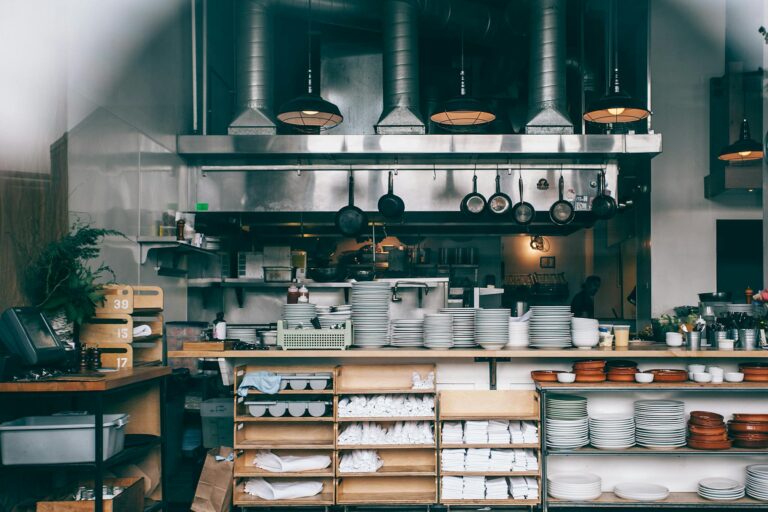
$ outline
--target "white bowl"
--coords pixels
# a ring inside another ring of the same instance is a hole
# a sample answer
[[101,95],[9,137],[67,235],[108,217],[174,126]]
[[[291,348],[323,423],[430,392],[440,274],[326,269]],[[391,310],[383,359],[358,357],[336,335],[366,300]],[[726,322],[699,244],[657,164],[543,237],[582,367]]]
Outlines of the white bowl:
[[599,341],[599,337],[595,337],[592,339],[580,338],[576,338],[572,339],[572,343],[575,347],[587,349],[592,348],[598,345]]
[[683,341],[682,338],[676,339],[671,339],[667,338],[666,342],[667,346],[672,347],[679,347],[683,345]]
[[575,382],[576,375],[573,373],[562,372],[564,373],[561,373],[557,374],[557,378],[558,382],[563,383],[571,383]]
[[708,383],[712,381],[712,375],[708,373],[702,372],[695,372],[697,373],[693,373],[693,380],[698,383]]
[[639,383],[649,383],[653,382],[654,378],[654,374],[650,373],[636,373],[635,376],[635,381]]
[[706,372],[706,365],[700,364],[689,364],[688,367],[688,371],[691,373],[702,373]]
[[723,339],[725,340],[720,340],[718,343],[718,349],[721,350],[733,350],[734,348],[734,340],[730,339]]
[[724,376],[726,382],[730,382],[734,383],[743,382],[744,378],[744,374],[740,372],[727,372]]

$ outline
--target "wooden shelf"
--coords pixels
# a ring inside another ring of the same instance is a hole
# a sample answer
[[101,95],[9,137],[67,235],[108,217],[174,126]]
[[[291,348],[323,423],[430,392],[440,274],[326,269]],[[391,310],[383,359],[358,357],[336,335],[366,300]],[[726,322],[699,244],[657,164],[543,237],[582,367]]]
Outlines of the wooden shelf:
[[655,382],[644,384],[629,382],[615,382],[605,381],[596,383],[575,383],[569,384],[553,382],[546,382],[538,383],[537,387],[548,390],[572,390],[593,389],[598,390],[602,389],[607,390],[640,390],[655,389],[716,391],[721,390],[751,390],[755,391],[764,390],[768,390],[768,382],[752,382],[730,383],[726,382],[718,384],[689,382]]
[[361,395],[404,394],[436,394],[436,389],[386,389],[376,388],[374,389],[365,389],[350,391],[338,391],[337,395]]
[[250,495],[244,492],[244,483],[238,484],[235,489],[233,499],[233,505],[245,507],[262,507],[285,506],[296,507],[334,505],[333,480],[324,480],[324,490],[319,494],[312,497],[287,500],[264,500]]
[[292,472],[272,472],[263,470],[259,468],[254,468],[253,470],[243,469],[235,469],[234,474],[235,477],[252,477],[275,478],[332,478],[335,476],[332,467],[318,471]]
[[599,456],[624,455],[672,456],[695,455],[721,455],[725,456],[730,455],[736,456],[741,455],[768,455],[768,449],[744,448],[735,447],[723,450],[703,450],[686,447],[667,449],[653,449],[636,446],[624,449],[600,449],[591,446],[582,448],[561,450],[551,449],[547,449],[547,455],[552,456],[584,455]]
[[[436,390],[416,390],[412,389],[414,373],[418,373],[425,380],[429,373],[436,373],[436,368],[434,364],[398,364],[396,365],[346,365],[338,367],[336,378],[336,390],[338,395],[351,394],[434,394]],[[370,386],[375,382],[375,388]]]
[[436,445],[432,444],[425,445],[423,444],[396,444],[364,445],[336,444],[336,450],[402,450],[425,449],[437,449]]
[[704,499],[693,492],[676,492],[670,493],[669,497],[663,500],[651,502],[641,502],[624,500],[610,492],[604,492],[597,500],[589,501],[567,501],[554,498],[547,498],[548,506],[567,507],[583,507],[587,508],[600,507],[619,507],[623,506],[634,507],[641,506],[649,508],[656,508],[662,505],[679,506],[713,507],[719,509],[730,509],[735,507],[746,508],[768,508],[768,502],[762,501],[747,497],[731,501],[713,501]]
[[527,476],[533,476],[537,477],[540,476],[540,471],[505,472],[483,471],[449,471],[441,470],[440,475],[443,476],[477,476],[500,477]]
[[426,466],[413,465],[409,466],[384,466],[374,473],[369,473],[343,472],[337,469],[337,477],[389,477],[400,476],[404,477],[413,476],[436,476],[437,473],[434,466]]
[[142,367],[101,373],[102,377],[96,377],[92,380],[76,380],[76,376],[67,377],[66,380],[51,380],[31,382],[0,382],[0,393],[47,393],[70,392],[97,392],[111,390],[151,380],[158,379],[171,373],[171,368],[165,367]]
[[440,449],[460,449],[479,448],[502,449],[539,449],[541,444],[537,443],[507,444],[451,444],[441,443]]
[[401,504],[405,505],[412,504],[435,504],[435,495],[431,492],[394,492],[381,492],[339,493],[337,500],[337,504],[353,504],[390,505]]
[[333,389],[315,390],[311,389],[303,390],[296,390],[286,389],[282,390],[275,394],[268,394],[255,390],[248,390],[248,395],[251,396],[274,397],[286,395],[333,395],[334,393]]
[[444,421],[488,420],[494,419],[536,421],[539,417],[538,394],[531,390],[453,390],[451,391],[441,391],[439,395],[439,420]]
[[539,421],[539,414],[526,416],[522,415],[510,415],[482,413],[472,414],[444,414],[441,410],[440,421],[456,421],[479,420],[499,420],[522,421]]
[[405,416],[403,417],[338,417],[336,421],[340,423],[351,422],[389,422],[412,421],[435,421],[435,416]]
[[505,506],[535,506],[539,504],[539,500],[515,500],[511,498],[504,500],[498,500],[488,499],[476,500],[470,499],[466,500],[462,499],[458,500],[447,499],[441,499],[439,503],[446,505],[475,505],[488,506],[492,505]]
[[276,443],[272,441],[242,441],[240,442],[236,442],[234,448],[237,449],[290,449],[313,450],[332,450],[335,448],[333,444],[314,444],[310,442],[306,443],[306,444],[298,442],[288,443]]
[[234,421],[237,423],[240,422],[259,422],[302,423],[327,422],[333,422],[334,420],[333,416],[313,417],[293,417],[289,416],[279,417],[266,417],[240,416],[236,416]]

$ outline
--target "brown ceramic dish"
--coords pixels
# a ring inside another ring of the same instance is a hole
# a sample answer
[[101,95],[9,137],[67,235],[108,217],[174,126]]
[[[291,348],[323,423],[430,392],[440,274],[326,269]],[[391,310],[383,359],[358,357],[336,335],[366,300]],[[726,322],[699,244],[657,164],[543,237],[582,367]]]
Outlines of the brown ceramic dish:
[[606,363],[606,369],[630,368],[637,368],[638,364],[637,362],[629,360],[611,360]]
[[557,375],[564,372],[560,371],[550,370],[537,370],[535,371],[531,371],[531,376],[534,382],[557,382]]
[[732,447],[732,443],[730,440],[710,441],[700,441],[692,439],[689,439],[688,446],[695,449],[710,450],[723,450],[728,449]]
[[700,419],[707,421],[712,421],[723,422],[725,418],[721,415],[716,413],[705,411],[692,411],[690,414],[691,418],[695,418]]
[[751,433],[768,434],[768,424],[762,423],[736,422],[730,422],[729,427],[730,431],[736,433]]
[[635,373],[629,374],[618,373],[612,372],[607,373],[607,380],[614,382],[635,382],[635,376],[634,378]]
[[638,372],[637,368],[633,367],[619,367],[615,368],[607,368],[607,372],[613,374],[618,374],[633,375]]
[[688,375],[685,370],[667,369],[653,369],[646,372],[654,374],[654,382],[684,382],[688,380]]
[[733,415],[733,421],[745,422],[749,422],[756,423],[754,422],[764,423],[768,423],[768,414],[748,414],[738,413]]
[[692,435],[705,435],[703,436],[712,435],[718,435],[726,432],[726,429],[724,425],[711,427],[709,426],[702,426],[693,424],[689,424],[689,430]]
[[693,434],[689,436],[689,440],[706,441],[720,441],[729,439],[727,434],[724,430],[722,433],[715,435],[701,435],[697,434],[693,435]]
[[576,373],[575,382],[586,383],[603,382],[606,380],[606,376],[604,373],[594,374],[590,374]]
[[573,367],[574,369],[587,370],[602,370],[606,365],[606,360],[584,360],[574,362]]
[[745,439],[735,438],[733,440],[733,445],[737,447],[744,448],[768,448],[768,440],[762,441],[754,441]]

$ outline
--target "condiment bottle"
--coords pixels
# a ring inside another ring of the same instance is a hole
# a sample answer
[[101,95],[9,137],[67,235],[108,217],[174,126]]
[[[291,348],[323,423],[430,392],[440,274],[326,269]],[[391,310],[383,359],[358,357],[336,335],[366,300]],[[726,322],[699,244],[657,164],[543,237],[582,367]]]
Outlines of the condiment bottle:
[[226,340],[226,327],[227,325],[224,319],[224,312],[220,312],[216,314],[216,318],[213,323],[213,335],[214,339],[219,340]]
[[748,286],[745,291],[746,304],[751,304],[752,302],[754,293],[752,289]]
[[301,288],[299,290],[299,295],[300,293],[298,300],[299,303],[308,303],[309,301],[309,292],[308,288],[304,285],[302,284]]
[[185,226],[186,222],[184,218],[182,217],[181,212],[177,212],[176,217],[176,240],[181,241],[185,240]]
[[296,304],[299,302],[300,292],[298,287],[297,287],[295,282],[292,282],[288,290],[287,297],[287,304]]

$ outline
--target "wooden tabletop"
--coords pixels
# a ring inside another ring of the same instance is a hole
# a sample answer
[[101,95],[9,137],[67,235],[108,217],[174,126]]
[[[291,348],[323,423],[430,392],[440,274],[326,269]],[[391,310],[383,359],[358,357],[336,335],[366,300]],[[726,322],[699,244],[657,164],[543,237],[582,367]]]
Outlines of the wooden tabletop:
[[26,382],[0,382],[0,393],[31,393],[72,392],[97,392],[110,390],[163,377],[171,373],[171,368],[165,367],[141,367],[110,372],[106,372],[104,377],[97,380],[78,381],[74,380]]

